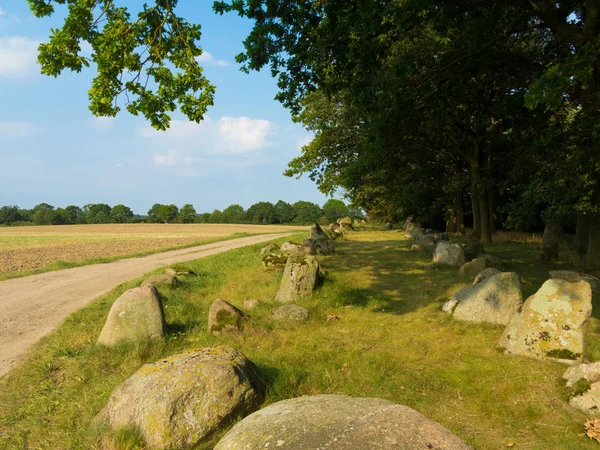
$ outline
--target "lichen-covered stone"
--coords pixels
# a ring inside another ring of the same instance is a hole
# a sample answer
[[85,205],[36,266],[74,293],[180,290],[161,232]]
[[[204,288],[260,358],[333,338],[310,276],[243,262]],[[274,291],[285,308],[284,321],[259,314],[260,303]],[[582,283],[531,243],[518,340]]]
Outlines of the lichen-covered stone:
[[177,268],[169,267],[165,269],[164,273],[167,275],[175,277],[183,277],[188,276],[194,274],[190,270],[182,268]]
[[600,380],[600,361],[595,363],[585,364],[579,364],[569,367],[564,374],[562,378],[566,380],[566,386],[571,387],[579,381],[579,380],[584,379],[592,383]]
[[209,311],[208,322],[208,330],[216,336],[222,332],[234,331],[240,331],[245,317],[244,313],[231,304],[221,299],[217,299],[212,304]]
[[596,382],[591,385],[590,389],[582,394],[571,398],[569,402],[570,406],[580,411],[589,416],[597,417],[600,413],[600,382]]
[[308,309],[304,307],[299,305],[289,304],[285,304],[276,309],[273,313],[273,318],[277,320],[283,320],[306,321],[309,319],[310,314]]
[[302,247],[300,244],[289,242],[284,242],[281,246],[281,253],[286,256],[301,254],[302,252]]
[[472,260],[463,264],[459,270],[459,276],[466,278],[473,278],[475,277],[486,269],[488,264],[486,258],[480,257]]
[[120,342],[144,342],[164,337],[166,325],[160,296],[153,285],[129,289],[114,302],[110,310],[105,324],[98,339],[98,343],[110,347]]
[[318,223],[314,223],[311,227],[309,233],[309,238],[324,238],[328,239],[327,235]]
[[465,258],[463,248],[459,244],[448,241],[439,241],[436,246],[433,253],[433,263],[448,265],[456,267],[461,267],[465,262]]
[[522,298],[521,287],[517,273],[500,273],[477,284],[468,286],[455,293],[443,308],[443,310],[459,320],[475,322],[481,322],[504,325],[508,324],[511,318],[519,309],[522,305]]
[[551,278],[557,278],[565,280],[569,282],[577,282],[582,280],[587,281],[590,285],[592,293],[600,292],[600,280],[593,276],[585,274],[580,274],[576,272],[563,270],[558,270],[556,271],[550,271],[549,274]]
[[507,353],[517,354],[540,358],[551,358],[573,360],[581,360],[585,351],[587,331],[592,310],[591,295],[591,289],[589,283],[583,281],[572,283],[559,279],[551,279],[546,281],[538,291],[526,300],[521,311],[512,317],[499,342],[499,346],[506,349]]
[[419,240],[418,238],[418,243],[423,244],[431,244],[435,246],[440,241],[447,241],[449,240],[448,235],[447,233],[431,232],[433,233],[428,233],[423,235]]
[[418,227],[411,227],[407,229],[407,234],[416,241],[420,241],[423,238],[424,234],[422,228]]
[[312,237],[304,241],[302,247],[304,253],[311,255],[327,255],[335,252],[335,246],[332,240],[326,236],[322,237],[321,236],[317,237]]
[[221,440],[216,446],[214,450],[247,450],[266,449],[289,450],[313,450],[317,449],[338,450],[425,450],[429,449],[442,450],[467,450],[471,448],[460,439],[438,423],[431,420],[414,410],[387,400],[372,398],[357,398],[341,395],[319,395],[285,400],[271,405],[250,415],[234,426]]
[[341,227],[344,231],[354,231],[354,228],[352,223],[352,219],[350,217],[346,217],[344,218],[340,218],[336,221]]
[[264,397],[264,386],[255,367],[242,353],[225,346],[218,346],[199,349],[172,356],[144,366],[114,390],[107,404],[94,420],[106,424],[113,428],[134,427],[138,429],[150,449],[188,449],[237,417],[245,415],[257,409]]
[[175,286],[180,283],[178,279],[175,276],[164,273],[163,274],[159,274],[151,276],[143,281],[140,286],[142,287],[152,285],[158,285]]
[[267,254],[276,253],[279,251],[279,246],[278,246],[274,243],[269,243],[269,244],[263,247],[260,252],[261,255]]
[[269,270],[273,270],[280,269],[284,268],[287,262],[288,256],[273,253],[271,254],[265,254],[262,258],[262,262],[264,269]]
[[474,279],[473,283],[474,285],[479,283],[488,278],[496,275],[502,272],[498,271],[500,270],[490,267],[489,267],[479,273]]
[[313,256],[290,256],[285,267],[284,272],[280,286],[276,296],[276,300],[283,303],[290,303],[302,298],[309,297],[317,285],[320,277],[319,264]]
[[388,223],[385,224],[385,228],[388,230],[394,229],[393,228],[393,224],[388,222]]

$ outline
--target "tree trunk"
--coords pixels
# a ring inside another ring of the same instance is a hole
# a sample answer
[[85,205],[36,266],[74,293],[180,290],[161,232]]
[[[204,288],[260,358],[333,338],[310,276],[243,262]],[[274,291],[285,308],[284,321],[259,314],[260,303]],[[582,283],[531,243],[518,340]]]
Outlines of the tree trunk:
[[492,242],[491,234],[490,213],[490,208],[488,198],[488,191],[486,190],[480,185],[478,192],[479,199],[480,219],[480,225],[481,229],[480,240],[481,243],[488,243]]
[[496,218],[497,204],[497,190],[493,187],[488,190],[489,215],[490,219],[490,228],[491,234],[495,234],[497,230],[497,222]]
[[575,248],[578,253],[584,255],[587,253],[588,244],[589,236],[589,230],[590,226],[589,215],[580,212],[578,213],[576,229]]
[[558,253],[560,238],[562,234],[562,227],[560,221],[555,221],[546,223],[542,239],[541,252],[539,259],[544,262],[557,261],[559,256]]
[[464,217],[465,219],[465,208],[463,194],[463,189],[458,189],[456,193],[456,220],[457,232],[461,234],[465,234]]
[[587,251],[586,266],[587,270],[595,270],[600,269],[600,217],[590,215],[589,220],[589,234]]
[[476,186],[472,184],[471,189],[471,200],[473,216],[473,227],[472,231],[471,236],[478,239],[481,237],[481,230],[480,211],[478,190]]

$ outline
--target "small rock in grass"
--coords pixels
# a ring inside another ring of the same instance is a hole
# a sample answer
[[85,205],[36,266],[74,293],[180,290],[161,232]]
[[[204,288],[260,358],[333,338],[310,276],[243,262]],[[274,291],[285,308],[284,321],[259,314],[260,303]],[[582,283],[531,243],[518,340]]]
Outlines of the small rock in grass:
[[302,306],[291,304],[287,304],[281,306],[274,311],[273,314],[274,319],[279,320],[307,321],[309,318],[309,310]]
[[562,378],[566,380],[566,386],[571,387],[580,380],[583,379],[587,380],[591,383],[593,383],[600,380],[600,362],[594,362],[596,363],[583,364],[579,364],[569,367],[564,374]]
[[144,287],[150,285],[158,285],[175,286],[179,284],[179,280],[173,275],[169,275],[165,273],[166,274],[159,274],[151,276],[143,281],[140,286]]
[[215,335],[221,334],[221,332],[240,331],[245,317],[244,313],[231,304],[221,299],[217,299],[212,304],[209,311],[208,322],[208,330]]

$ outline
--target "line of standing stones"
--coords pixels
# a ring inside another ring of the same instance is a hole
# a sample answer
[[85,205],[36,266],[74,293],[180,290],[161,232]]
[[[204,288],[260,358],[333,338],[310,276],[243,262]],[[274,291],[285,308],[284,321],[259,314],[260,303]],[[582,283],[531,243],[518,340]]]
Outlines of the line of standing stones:
[[460,320],[504,325],[505,329],[498,343],[499,348],[509,354],[522,355],[542,359],[554,359],[572,366],[563,375],[568,388],[580,383],[581,388],[574,390],[576,394],[569,402],[571,406],[589,415],[597,415],[600,410],[600,362],[584,363],[587,333],[592,310],[592,293],[600,293],[600,280],[590,275],[562,270],[549,272],[550,278],[544,282],[537,292],[523,302],[520,280],[516,272],[500,272],[503,264],[499,259],[485,253],[483,246],[479,242],[462,246],[449,240],[445,233],[427,233],[408,220],[404,225],[407,233],[417,242],[412,246],[412,250],[428,250],[432,252],[433,263],[459,267],[459,275],[466,278],[474,278],[473,283],[453,294],[443,306],[443,311]]
[[[192,447],[239,418],[243,418],[220,440],[214,449],[225,450],[251,449],[276,447],[285,450],[315,449],[320,448],[365,450],[375,448],[417,450],[434,448],[441,450],[466,450],[471,448],[444,427],[409,408],[376,398],[358,398],[342,395],[319,395],[283,400],[260,410],[267,387],[257,367],[236,349],[223,345],[192,350],[165,358],[142,367],[113,391],[106,405],[93,420],[93,426],[114,428],[133,427],[140,432],[149,448],[160,449],[174,448],[185,449]],[[285,304],[273,312],[274,319],[307,320],[309,312],[306,308],[290,303],[310,296],[321,273],[314,255],[334,253],[333,239],[340,237],[353,228],[350,219],[342,219],[338,226],[329,226],[327,235],[317,223],[311,229],[309,238],[302,244],[285,243],[280,249],[271,243],[261,251],[266,269],[282,266],[265,263],[265,256],[278,254],[279,260],[285,259],[284,273],[275,301]],[[126,342],[137,343],[162,338],[166,331],[162,301],[155,285],[176,285],[192,273],[168,268],[165,273],[146,279],[140,287],[129,290],[114,302],[97,343],[110,347]],[[208,330],[216,335],[226,332],[239,332],[248,316],[228,302],[218,299],[209,308]],[[258,300],[243,302],[247,309],[257,306]]]

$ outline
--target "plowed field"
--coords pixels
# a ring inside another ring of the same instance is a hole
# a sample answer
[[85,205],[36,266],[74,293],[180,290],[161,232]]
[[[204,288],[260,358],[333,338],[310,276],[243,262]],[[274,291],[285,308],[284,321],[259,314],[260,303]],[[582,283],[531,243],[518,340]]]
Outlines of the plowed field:
[[98,260],[131,256],[136,254],[157,251],[198,244],[225,238],[238,233],[260,234],[282,232],[290,230],[306,229],[306,227],[216,224],[107,224],[101,225],[47,226],[0,228],[0,276],[35,270],[42,270],[58,263],[78,264],[91,260]]

